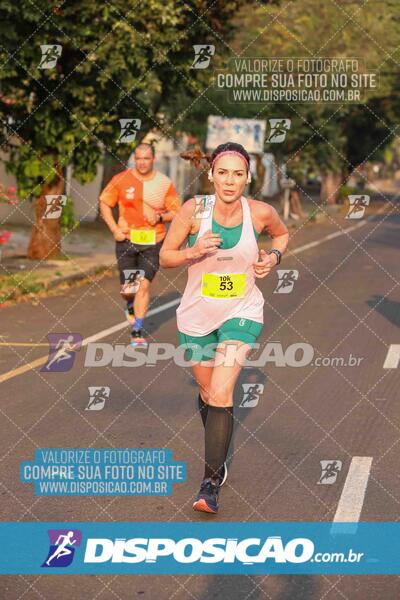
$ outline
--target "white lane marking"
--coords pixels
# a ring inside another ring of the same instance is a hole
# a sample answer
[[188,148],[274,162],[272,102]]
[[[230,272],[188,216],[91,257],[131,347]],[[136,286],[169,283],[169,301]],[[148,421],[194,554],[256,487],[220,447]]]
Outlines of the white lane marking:
[[400,344],[390,344],[385,361],[383,367],[385,369],[395,369],[399,366],[400,360]]
[[[22,374],[34,368],[41,366],[46,363],[48,359],[48,354],[17,368],[0,375],[0,383]],[[86,338],[82,342],[82,347],[90,343],[108,336],[129,326],[126,320],[114,326],[106,329]],[[174,306],[180,302],[180,297],[176,299],[149,310],[147,314],[147,318]]]
[[[89,343],[91,343],[108,336],[118,331],[127,327],[128,325],[127,320],[120,323],[107,329],[101,331],[91,336],[84,339],[81,346],[85,346]],[[181,297],[176,299],[149,310],[145,318],[152,316],[170,308],[174,306],[180,302]]]
[[306,244],[292,251],[288,251],[288,255],[292,254],[294,255],[298,253],[313,247],[317,246],[322,243],[330,240],[365,226],[368,222],[372,221],[375,216],[384,213],[390,202],[386,202],[375,214],[348,228],[328,234],[319,240]]
[[369,221],[365,220],[347,229],[328,234],[319,240],[303,245],[298,248],[288,252],[288,254],[292,254],[294,255],[307,249],[315,247],[326,241],[330,240],[362,227]]
[[[288,255],[294,255],[319,245],[325,242],[345,234],[361,227],[368,223],[370,219],[366,219],[361,222],[351,227],[325,236],[319,240],[301,246],[292,251],[288,251]],[[46,363],[49,355],[46,355],[22,366],[0,375],[0,383],[26,372],[36,367]],[[93,342],[108,336],[126,327],[128,322],[124,321],[116,325],[101,331],[83,340],[82,346],[86,346],[88,343]],[[151,316],[167,309],[179,303],[181,298],[180,297],[150,310],[146,316]],[[385,204],[376,214],[383,212],[387,205]]]
[[[337,523],[346,522],[353,523],[353,528],[346,528],[346,533],[353,533],[357,527],[357,524],[360,518],[371,468],[373,457],[353,457],[349,469],[335,515],[332,523]],[[334,526],[331,528],[334,530]]]

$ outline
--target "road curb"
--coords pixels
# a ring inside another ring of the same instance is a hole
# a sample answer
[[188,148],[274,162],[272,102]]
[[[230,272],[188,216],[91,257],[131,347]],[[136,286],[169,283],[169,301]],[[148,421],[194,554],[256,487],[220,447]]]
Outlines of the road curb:
[[89,268],[78,273],[73,273],[69,275],[64,276],[51,279],[44,283],[44,289],[47,290],[53,289],[65,283],[71,283],[82,280],[87,278],[104,272],[109,270],[114,271],[118,271],[116,265],[105,264],[101,265],[101,264]]

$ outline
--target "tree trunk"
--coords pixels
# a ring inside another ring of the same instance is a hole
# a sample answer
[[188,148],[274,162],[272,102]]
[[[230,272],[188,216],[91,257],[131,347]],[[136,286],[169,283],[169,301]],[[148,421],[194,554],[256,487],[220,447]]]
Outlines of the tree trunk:
[[335,204],[338,197],[338,193],[342,182],[342,175],[340,172],[328,171],[323,171],[321,174],[322,179],[321,184],[320,197],[321,201],[330,204]]
[[49,218],[43,219],[47,204],[46,201],[46,195],[59,195],[63,194],[64,188],[64,178],[61,170],[57,170],[57,178],[49,184],[44,185],[41,195],[34,201],[35,219],[27,252],[27,257],[31,259],[48,259],[58,257],[61,251],[61,241],[60,218]]

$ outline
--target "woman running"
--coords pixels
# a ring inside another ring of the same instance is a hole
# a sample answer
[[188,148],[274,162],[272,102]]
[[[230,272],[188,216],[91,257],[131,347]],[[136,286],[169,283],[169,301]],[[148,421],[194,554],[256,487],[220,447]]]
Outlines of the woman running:
[[[233,429],[233,391],[244,361],[263,329],[263,295],[255,284],[255,278],[264,278],[279,261],[288,244],[288,231],[273,207],[263,202],[245,198],[242,193],[250,178],[250,157],[241,144],[228,142],[217,147],[211,155],[208,177],[214,183],[215,195],[193,198],[184,203],[174,218],[161,249],[160,262],[162,267],[178,267],[188,263],[188,281],[177,312],[177,321],[180,343],[192,349],[191,369],[199,387],[198,404],[205,431],[205,465],[204,478],[193,506],[195,510],[217,513],[219,491],[227,476],[226,460]],[[257,238],[264,229],[274,238],[273,249],[268,252],[258,250]]]

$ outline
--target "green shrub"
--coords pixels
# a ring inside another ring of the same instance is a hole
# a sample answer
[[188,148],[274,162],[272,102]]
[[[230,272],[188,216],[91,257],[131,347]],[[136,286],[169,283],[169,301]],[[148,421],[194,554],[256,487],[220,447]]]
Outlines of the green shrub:
[[79,225],[79,221],[75,218],[74,211],[73,202],[71,198],[67,197],[66,203],[63,207],[60,219],[60,225],[62,234],[65,235],[73,230]]

